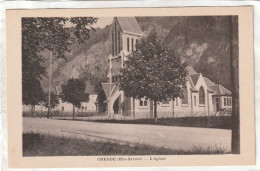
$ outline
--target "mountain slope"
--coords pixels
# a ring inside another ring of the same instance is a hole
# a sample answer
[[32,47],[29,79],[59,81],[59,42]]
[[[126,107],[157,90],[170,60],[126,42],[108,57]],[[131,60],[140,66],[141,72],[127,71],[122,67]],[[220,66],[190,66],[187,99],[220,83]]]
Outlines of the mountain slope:
[[[231,90],[230,76],[229,55],[229,32],[228,17],[214,17],[210,16],[208,17],[138,17],[136,18],[141,28],[144,32],[146,34],[154,29],[165,43],[176,51],[176,54],[182,57],[189,65],[193,66],[196,70],[216,83],[219,83]],[[67,55],[67,60],[58,59],[54,61],[52,70],[53,84],[56,82],[66,82],[68,78],[74,75],[80,76],[89,81],[94,85],[101,81],[106,79],[107,73],[107,58],[110,52],[111,43],[109,39],[109,33],[111,24],[103,29],[98,28],[96,31],[91,33],[91,39],[87,40],[87,45],[75,45],[71,53]],[[48,80],[47,78],[41,82],[46,91],[48,87]],[[44,55],[48,60],[48,52]],[[48,62],[46,64],[47,67]]]
[[187,63],[195,68],[197,72],[201,72],[205,76],[212,80],[213,82],[222,84],[229,89],[231,89],[230,76],[230,63],[229,40],[229,22],[228,17],[223,17],[210,16],[206,17],[166,17],[168,18],[159,17],[151,18],[153,17],[143,18],[139,18],[138,21],[141,26],[144,30],[151,30],[149,29],[154,28],[162,38],[166,45],[170,46],[177,54],[183,58]]

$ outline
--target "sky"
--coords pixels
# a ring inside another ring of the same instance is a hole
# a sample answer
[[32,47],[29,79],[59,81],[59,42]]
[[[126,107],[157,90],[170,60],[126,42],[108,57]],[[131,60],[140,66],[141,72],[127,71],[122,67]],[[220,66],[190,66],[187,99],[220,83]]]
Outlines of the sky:
[[112,23],[113,19],[113,17],[100,17],[95,25],[93,25],[94,28],[98,27],[102,29],[103,28]]

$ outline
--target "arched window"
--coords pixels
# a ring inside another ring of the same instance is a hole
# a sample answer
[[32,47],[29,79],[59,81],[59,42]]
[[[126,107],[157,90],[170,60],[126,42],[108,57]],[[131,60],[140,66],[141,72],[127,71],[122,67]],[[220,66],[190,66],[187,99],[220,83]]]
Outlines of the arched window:
[[134,39],[132,37],[131,42],[132,47],[131,48],[133,53],[134,49]]
[[183,93],[182,104],[188,104],[188,94],[186,86],[184,89],[183,87]]
[[116,55],[114,53],[114,35],[112,31],[112,56]]
[[118,53],[117,43],[119,42],[117,42],[118,40],[117,36],[118,38],[117,31],[117,27],[115,22],[115,55],[119,54]]
[[199,104],[205,104],[205,95],[203,87],[201,87],[199,91]]
[[120,31],[118,29],[118,53],[120,53],[121,48],[120,35]]
[[127,50],[129,53],[130,49],[130,40],[127,36]]

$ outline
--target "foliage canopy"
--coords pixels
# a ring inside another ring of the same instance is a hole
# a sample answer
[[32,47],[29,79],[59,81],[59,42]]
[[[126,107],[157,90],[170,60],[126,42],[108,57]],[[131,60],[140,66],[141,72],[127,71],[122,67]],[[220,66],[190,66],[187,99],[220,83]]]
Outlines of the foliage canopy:
[[[40,99],[37,97],[41,91],[32,91],[35,90],[40,90],[41,85],[39,80],[41,80],[42,76],[46,76],[45,66],[43,66],[44,58],[40,55],[42,51],[46,50],[57,54],[56,57],[66,59],[66,53],[71,51],[70,46],[76,43],[85,43],[90,37],[90,31],[94,29],[90,26],[96,22],[98,18],[88,17],[74,17],[70,18],[60,17],[26,17],[22,19],[22,70],[23,104],[38,104]],[[34,100],[27,99],[29,98],[34,98]]]
[[27,105],[31,105],[33,106],[38,105],[44,101],[44,92],[41,86],[41,84],[39,80],[37,79],[31,79],[23,83],[22,89],[23,93],[23,94],[22,98],[23,104]]
[[81,102],[88,102],[89,100],[89,94],[85,92],[86,85],[84,81],[80,79],[76,79],[72,78],[68,80],[67,84],[62,85],[62,92],[61,97],[63,101],[63,102],[67,102],[73,104],[73,106],[78,107],[79,109]]
[[176,56],[173,50],[166,46],[162,42],[157,35],[153,30],[146,38],[142,38],[136,45],[136,50],[127,57],[127,61],[125,63],[125,67],[121,70],[119,78],[121,79],[119,83],[120,89],[124,91],[126,96],[135,98],[136,99],[147,98],[154,101],[154,107],[155,119],[157,113],[156,108],[157,102],[178,97],[182,97],[182,87],[186,87],[186,77],[187,73],[186,68],[186,64],[182,62],[180,57]]
[[125,91],[126,96],[133,97],[139,99],[145,97],[152,100],[156,101],[160,101],[165,100],[169,98],[173,99],[177,97],[182,97],[182,87],[186,86],[186,64],[181,63],[181,58],[175,55],[174,51],[164,45],[155,32],[151,32],[146,38],[143,38],[137,43],[135,51],[126,58],[128,59],[125,63],[125,68],[122,69],[120,73],[120,81],[119,85],[121,89]]
[[[50,94],[50,108],[52,109],[56,107],[59,103],[59,99],[58,95],[57,95],[52,92]],[[44,99],[43,103],[44,107],[48,108],[48,100],[49,94],[47,93],[45,93]]]

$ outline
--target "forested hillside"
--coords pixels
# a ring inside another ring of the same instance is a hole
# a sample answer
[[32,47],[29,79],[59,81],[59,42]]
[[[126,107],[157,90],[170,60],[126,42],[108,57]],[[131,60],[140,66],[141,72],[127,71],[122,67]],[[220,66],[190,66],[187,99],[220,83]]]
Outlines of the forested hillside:
[[[176,51],[177,54],[190,65],[194,67],[196,71],[201,73],[216,83],[219,83],[230,89],[231,85],[230,86],[229,47],[229,28],[228,17],[137,17],[137,20],[145,35],[154,29],[165,43]],[[67,60],[55,60],[53,64],[53,85],[56,82],[63,82],[65,81],[74,74],[78,75],[89,81],[94,85],[106,78],[108,65],[107,58],[110,53],[111,45],[109,38],[110,25],[103,29],[97,28],[96,31],[91,33],[91,39],[88,40],[86,45],[75,45],[71,53],[67,55]],[[46,77],[42,82],[44,89],[46,89],[48,84],[48,80]],[[48,59],[50,53],[44,52],[43,56]],[[46,66],[48,65],[48,61],[46,60]],[[49,69],[47,66],[47,72]]]
[[220,83],[229,89],[231,89],[230,76],[230,63],[229,40],[229,17],[211,17],[170,17],[164,18],[160,17],[150,18],[138,18],[138,21],[141,26],[143,30],[150,30],[154,28],[162,38],[165,43],[166,44],[175,50],[176,53],[180,56],[190,65],[194,67],[196,71],[201,73],[216,83]]

